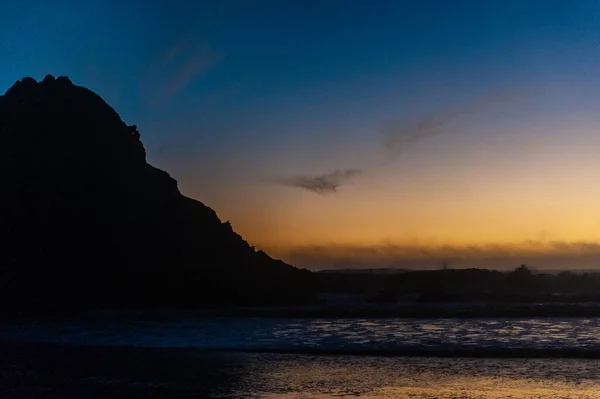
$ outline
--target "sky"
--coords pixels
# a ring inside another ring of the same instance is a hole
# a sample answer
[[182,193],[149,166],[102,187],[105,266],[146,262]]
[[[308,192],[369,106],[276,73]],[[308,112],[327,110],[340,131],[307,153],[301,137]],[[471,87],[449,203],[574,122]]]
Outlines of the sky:
[[229,1],[24,1],[0,4],[0,93],[25,75],[41,80],[47,73],[65,77],[98,93],[130,124],[138,125],[150,162],[176,177],[182,192],[210,206],[251,244],[297,266],[315,269],[355,267],[404,267],[435,268],[445,261],[452,267],[512,268],[523,262],[535,268],[579,269],[600,267],[600,1],[510,0],[491,2],[461,0]]

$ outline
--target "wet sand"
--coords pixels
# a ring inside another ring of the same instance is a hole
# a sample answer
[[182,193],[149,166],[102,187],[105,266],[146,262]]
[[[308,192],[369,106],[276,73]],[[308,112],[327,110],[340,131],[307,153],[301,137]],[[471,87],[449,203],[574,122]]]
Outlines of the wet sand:
[[143,348],[78,346],[74,345],[18,342],[0,342],[0,397],[5,398],[157,398],[178,397],[188,393],[202,397],[220,380],[209,372],[215,368],[215,358],[208,355],[199,356],[192,350]]
[[330,398],[344,396],[363,398],[500,398],[510,396],[514,399],[545,398],[600,398],[600,364],[597,360],[581,359],[497,359],[348,356],[209,352],[197,349],[184,349],[81,346],[59,344],[0,342],[0,397],[12,399],[33,398],[269,398]]

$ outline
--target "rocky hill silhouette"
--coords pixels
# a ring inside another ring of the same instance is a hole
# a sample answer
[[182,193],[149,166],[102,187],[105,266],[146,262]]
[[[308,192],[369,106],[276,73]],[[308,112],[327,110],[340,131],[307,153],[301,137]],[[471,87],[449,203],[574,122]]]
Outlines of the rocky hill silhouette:
[[197,201],[181,194],[174,179],[167,173],[148,164],[137,126],[128,126],[102,98],[88,89],[75,85],[66,77],[53,78],[49,74],[42,82],[27,77],[17,82],[0,98],[0,276],[1,312],[46,312],[56,310],[159,306],[193,307],[204,304],[259,304],[303,301],[311,292],[312,274],[271,258],[262,251],[256,251],[234,231],[228,222],[223,223],[212,209]]

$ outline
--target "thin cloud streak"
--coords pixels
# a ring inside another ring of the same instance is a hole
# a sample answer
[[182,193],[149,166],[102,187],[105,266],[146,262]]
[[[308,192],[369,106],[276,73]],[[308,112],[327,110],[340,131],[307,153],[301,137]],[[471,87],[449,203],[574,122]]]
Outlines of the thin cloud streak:
[[142,88],[144,95],[153,107],[164,106],[200,76],[206,73],[215,67],[221,59],[222,55],[214,52],[208,44],[194,42],[192,34],[186,34],[170,46],[161,54],[147,71],[143,80]]
[[476,102],[461,108],[432,115],[425,118],[412,127],[406,127],[405,124],[392,126],[384,132],[384,145],[388,151],[388,162],[396,160],[401,154],[404,151],[412,145],[423,140],[443,133],[443,129],[449,124],[455,122],[459,122],[465,118],[475,115],[495,105],[513,101],[524,97],[529,93],[524,90],[509,90],[485,97]]
[[176,95],[200,75],[206,72],[215,66],[222,56],[211,51],[207,45],[202,48],[193,50],[193,52],[174,72],[164,84],[161,90],[163,101],[167,101],[171,98]]

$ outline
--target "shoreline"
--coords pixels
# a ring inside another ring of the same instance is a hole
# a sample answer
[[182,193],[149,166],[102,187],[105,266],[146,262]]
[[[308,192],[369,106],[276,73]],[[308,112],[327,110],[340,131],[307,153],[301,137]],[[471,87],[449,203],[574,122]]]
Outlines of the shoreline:
[[186,309],[165,307],[133,309],[114,309],[72,312],[68,310],[42,314],[32,314],[16,315],[0,314],[0,327],[3,323],[26,322],[59,322],[82,321],[109,322],[129,320],[144,321],[169,321],[202,320],[218,318],[236,318],[245,319],[249,318],[308,319],[491,319],[558,318],[600,318],[600,302],[591,303],[456,303],[412,304],[341,306],[267,306],[263,307],[217,306]]
[[113,318],[132,317],[146,320],[199,319],[220,317],[227,318],[309,318],[313,319],[326,318],[376,318],[423,319],[434,318],[453,319],[486,318],[591,318],[600,317],[600,303],[551,303],[529,304],[504,304],[498,303],[476,304],[462,304],[412,304],[377,306],[335,307],[320,306],[316,307],[227,307],[192,309],[168,309],[122,310],[110,310],[85,314],[83,318]]
[[491,359],[600,359],[600,347],[590,348],[521,348],[516,347],[496,348],[429,348],[425,347],[415,348],[354,348],[350,349],[340,348],[296,348],[292,347],[272,348],[223,348],[173,347],[143,346],[129,345],[100,345],[57,342],[0,339],[0,353],[6,358],[13,356],[19,356],[24,358],[42,356],[50,358],[56,356],[84,356],[108,358],[126,356],[151,356],[161,358],[165,356],[183,356],[187,358],[242,354],[296,355],[303,356],[347,356],[372,357],[460,358]]

